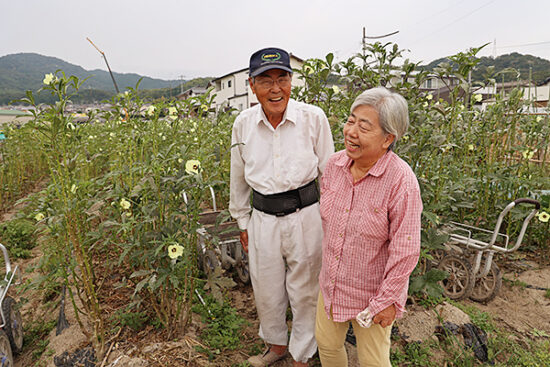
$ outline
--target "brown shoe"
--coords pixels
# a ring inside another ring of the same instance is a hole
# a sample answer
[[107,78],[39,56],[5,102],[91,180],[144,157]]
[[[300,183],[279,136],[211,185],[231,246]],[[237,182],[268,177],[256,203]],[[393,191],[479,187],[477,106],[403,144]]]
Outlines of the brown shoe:
[[282,359],[286,357],[287,353],[286,351],[281,355],[280,355],[272,351],[269,347],[263,354],[259,355],[251,356],[248,360],[249,364],[254,367],[266,367],[271,365],[277,361]]

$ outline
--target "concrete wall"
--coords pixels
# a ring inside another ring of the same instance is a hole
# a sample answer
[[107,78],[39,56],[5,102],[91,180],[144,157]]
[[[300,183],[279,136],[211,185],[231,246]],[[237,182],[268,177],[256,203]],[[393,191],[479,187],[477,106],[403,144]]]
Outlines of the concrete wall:
[[1,125],[9,123],[22,124],[32,119],[32,116],[16,116],[4,115],[0,115],[0,125]]

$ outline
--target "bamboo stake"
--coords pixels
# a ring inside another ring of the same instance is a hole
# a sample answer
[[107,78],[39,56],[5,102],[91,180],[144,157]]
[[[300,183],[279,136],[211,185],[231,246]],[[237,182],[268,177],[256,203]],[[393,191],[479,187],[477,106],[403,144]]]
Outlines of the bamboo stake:
[[97,47],[87,36],[86,38],[102,56],[105,61],[106,64],[111,77],[115,87],[115,89],[118,95],[120,93],[114,77],[111,70],[104,52]]

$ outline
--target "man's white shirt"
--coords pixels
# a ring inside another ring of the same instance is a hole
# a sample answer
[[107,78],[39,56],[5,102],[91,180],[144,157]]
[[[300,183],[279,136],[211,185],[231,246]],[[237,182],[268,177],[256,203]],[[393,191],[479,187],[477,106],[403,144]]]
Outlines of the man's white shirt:
[[259,104],[240,113],[233,124],[232,137],[230,195],[229,212],[237,220],[240,229],[246,229],[250,218],[250,196],[251,188],[265,195],[283,192],[303,186],[322,174],[327,161],[334,152],[333,140],[328,121],[323,111],[318,107],[295,101],[290,99],[281,123],[274,129],[267,119]]

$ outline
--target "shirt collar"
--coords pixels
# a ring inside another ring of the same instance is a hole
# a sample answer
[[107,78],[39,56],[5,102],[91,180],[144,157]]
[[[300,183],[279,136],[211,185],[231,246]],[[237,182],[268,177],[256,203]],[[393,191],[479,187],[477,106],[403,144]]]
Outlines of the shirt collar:
[[[297,118],[297,108],[295,100],[289,99],[281,124],[282,124],[286,121],[293,122],[291,123],[296,124]],[[256,123],[258,124],[263,121],[267,126],[271,126],[260,104],[258,107],[258,113],[256,119]]]
[[[393,151],[389,150],[382,156],[368,172],[367,174],[372,176],[377,177],[381,176],[385,171],[392,157],[395,153]],[[352,159],[348,157],[344,150],[340,156],[335,162],[336,165],[347,169],[351,166]]]

